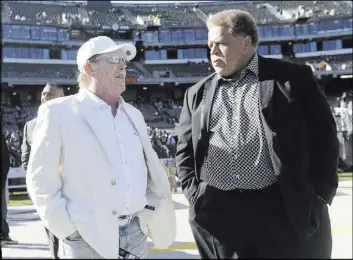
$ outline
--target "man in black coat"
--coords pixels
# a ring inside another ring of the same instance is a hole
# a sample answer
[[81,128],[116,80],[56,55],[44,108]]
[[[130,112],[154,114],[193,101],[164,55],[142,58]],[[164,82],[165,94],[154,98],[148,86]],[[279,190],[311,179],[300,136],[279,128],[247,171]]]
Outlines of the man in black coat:
[[[36,118],[35,118],[27,122],[24,127],[23,139],[21,149],[21,156],[22,166],[26,173],[30,155],[31,147],[33,136],[33,132],[35,128],[36,122]],[[41,97],[41,102],[42,104],[48,101],[59,97],[63,97],[64,95],[63,89],[59,87],[53,83],[47,83],[42,92]],[[49,243],[50,250],[53,259],[59,259],[58,255],[59,243],[58,238],[53,235],[47,228],[45,228],[47,235]]]
[[9,153],[2,127],[1,128],[1,141],[2,147],[1,158],[1,197],[2,195],[1,204],[1,236],[0,234],[1,240],[1,245],[17,244],[17,241],[12,240],[9,235],[9,226],[6,220],[7,216],[7,209],[6,188],[6,183],[9,170],[10,166],[10,160]]
[[338,186],[337,166],[338,158],[338,143],[335,123],[330,108],[309,67],[275,59],[265,58],[255,53],[258,42],[258,33],[256,23],[249,13],[237,10],[228,10],[216,14],[208,20],[208,41],[214,73],[197,83],[186,91],[180,121],[176,160],[178,174],[181,180],[183,191],[190,203],[189,221],[201,258],[330,258],[332,247],[331,231],[328,207],[332,202]]
[[3,190],[6,186],[6,182],[10,165],[9,160],[9,152],[7,147],[5,135],[4,135],[2,127],[1,128],[1,138],[2,148],[1,159],[2,157],[1,164],[1,186],[1,190]]

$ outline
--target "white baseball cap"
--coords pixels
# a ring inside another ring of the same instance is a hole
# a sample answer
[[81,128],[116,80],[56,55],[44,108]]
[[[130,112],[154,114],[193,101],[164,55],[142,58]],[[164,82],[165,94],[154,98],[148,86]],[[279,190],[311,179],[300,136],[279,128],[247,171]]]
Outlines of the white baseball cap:
[[78,68],[80,72],[84,72],[84,67],[89,58],[97,54],[101,54],[110,52],[118,50],[122,50],[125,56],[125,59],[129,61],[133,59],[136,55],[136,47],[131,43],[116,44],[112,39],[106,36],[98,36],[91,39],[87,41],[78,49],[77,56],[77,62]]

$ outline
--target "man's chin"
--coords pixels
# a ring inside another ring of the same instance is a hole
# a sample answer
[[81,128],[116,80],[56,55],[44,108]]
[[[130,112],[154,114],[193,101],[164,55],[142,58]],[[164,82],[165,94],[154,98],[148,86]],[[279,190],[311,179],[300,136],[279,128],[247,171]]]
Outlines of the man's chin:
[[229,76],[228,75],[227,71],[228,73],[228,71],[224,69],[215,69],[215,72],[219,75],[223,77]]
[[115,90],[119,95],[126,90],[126,85],[118,85],[115,89]]
[[110,95],[119,95],[123,92],[125,91],[126,87],[127,86],[121,85],[117,85],[113,86],[113,84],[111,87],[107,89],[107,91],[109,94]]
[[118,85],[117,89],[118,87],[118,90],[123,91],[126,89],[126,85]]

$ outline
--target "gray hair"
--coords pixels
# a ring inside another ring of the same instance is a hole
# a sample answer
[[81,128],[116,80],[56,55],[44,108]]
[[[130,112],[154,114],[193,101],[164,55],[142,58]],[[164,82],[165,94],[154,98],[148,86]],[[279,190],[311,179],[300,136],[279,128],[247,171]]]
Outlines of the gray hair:
[[255,20],[251,14],[245,11],[234,9],[232,10],[226,10],[222,11],[210,16],[207,21],[207,27],[210,31],[210,29],[215,26],[221,26],[227,28],[234,37],[239,36],[243,37],[247,35],[251,37],[252,41],[252,46],[257,47],[259,42],[258,29]]
[[[91,79],[90,75],[88,75],[84,70],[83,72],[79,72],[78,79],[77,77],[78,87],[81,88],[85,88],[90,83]],[[87,62],[92,63],[98,62],[97,61],[97,57],[100,55],[98,54],[95,55],[89,58]],[[85,68],[84,69],[85,71]]]
[[53,82],[47,82],[44,88],[48,87],[49,88],[53,88],[60,92],[64,93],[64,91],[62,87]]
[[56,83],[52,82],[47,82],[45,87],[48,87],[46,86],[50,87],[54,87],[59,88],[59,87]]

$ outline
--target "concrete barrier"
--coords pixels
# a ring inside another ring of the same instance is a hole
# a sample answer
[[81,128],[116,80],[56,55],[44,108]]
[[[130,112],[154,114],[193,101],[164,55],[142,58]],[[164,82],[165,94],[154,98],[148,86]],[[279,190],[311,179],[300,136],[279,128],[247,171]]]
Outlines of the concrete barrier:
[[14,168],[10,167],[8,175],[6,182],[6,195],[7,201],[9,198],[9,190],[12,189],[22,188],[26,188],[26,184],[16,185],[10,185],[10,184],[9,180],[17,178],[25,178],[25,172],[23,168],[24,167],[20,167]]

